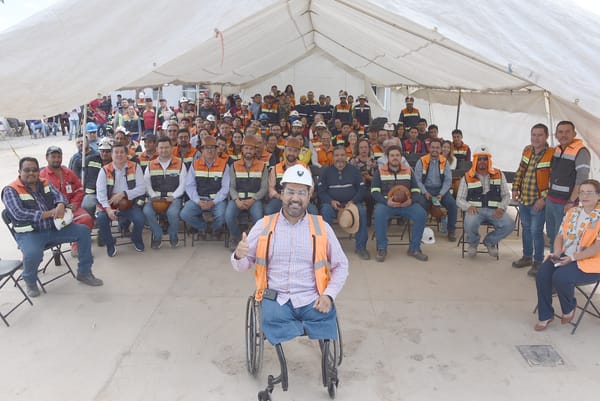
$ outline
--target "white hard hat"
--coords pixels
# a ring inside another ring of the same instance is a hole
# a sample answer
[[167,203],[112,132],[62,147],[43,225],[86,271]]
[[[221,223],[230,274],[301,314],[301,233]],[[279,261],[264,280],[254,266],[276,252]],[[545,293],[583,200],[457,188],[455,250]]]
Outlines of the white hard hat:
[[294,110],[290,112],[289,115],[290,117],[294,116],[298,117],[299,115],[298,111]]
[[232,115],[228,110],[227,112],[223,114],[223,118],[229,118],[227,117],[231,118],[232,116]]
[[313,186],[313,181],[312,176],[310,172],[307,168],[300,164],[297,164],[293,166],[286,169],[281,180],[281,184],[288,183],[294,183],[306,185],[312,188]]
[[57,230],[61,230],[64,227],[68,226],[73,220],[73,214],[71,209],[67,208],[66,207],[65,212],[63,218],[55,218],[54,221],[55,226]]
[[435,238],[433,230],[429,227],[425,227],[422,237],[421,242],[425,244],[434,244],[435,242]]
[[212,115],[208,115],[206,119],[207,121],[211,122],[215,122],[215,116],[211,114]]
[[293,127],[303,127],[303,123],[299,120],[295,120],[292,124]]
[[170,121],[164,121],[162,125],[162,130],[167,130],[169,125]]
[[189,103],[189,99],[186,97],[184,96],[180,98],[179,102],[182,103]]

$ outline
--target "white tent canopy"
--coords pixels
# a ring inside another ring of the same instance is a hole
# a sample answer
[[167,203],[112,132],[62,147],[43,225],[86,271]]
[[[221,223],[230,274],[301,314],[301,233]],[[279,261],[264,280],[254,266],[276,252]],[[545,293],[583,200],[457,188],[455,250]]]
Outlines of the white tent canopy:
[[[34,16],[1,35],[0,84],[4,95],[0,101],[0,114],[21,117],[56,114],[88,101],[99,92],[106,93],[118,88],[155,87],[167,83],[192,83],[215,84],[249,92],[256,88],[263,92],[277,78],[294,84],[297,94],[310,89],[334,95],[341,89],[367,93],[373,105],[377,103],[368,89],[371,84],[398,88],[401,94],[415,91],[416,96],[433,104],[456,105],[459,88],[463,102],[480,108],[532,114],[544,122],[548,111],[554,120],[571,119],[596,154],[600,154],[600,142],[595,139],[600,131],[600,80],[592,80],[598,64],[600,27],[596,18],[567,1],[541,1],[493,0],[476,5],[468,0],[435,1],[431,0],[375,0],[358,2],[347,0],[257,0],[246,2],[223,0],[218,3],[194,0],[162,2],[104,0],[100,1],[67,0]],[[397,94],[391,108],[394,120],[401,106]],[[550,94],[548,110],[544,93]]]

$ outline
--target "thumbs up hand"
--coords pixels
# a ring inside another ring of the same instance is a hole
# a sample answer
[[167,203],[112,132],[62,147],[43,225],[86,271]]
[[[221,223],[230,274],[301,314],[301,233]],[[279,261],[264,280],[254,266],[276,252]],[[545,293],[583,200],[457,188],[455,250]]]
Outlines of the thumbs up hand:
[[235,256],[238,260],[246,257],[248,253],[249,249],[249,245],[247,240],[247,236],[245,232],[243,234],[242,232],[242,237],[237,246],[235,252]]

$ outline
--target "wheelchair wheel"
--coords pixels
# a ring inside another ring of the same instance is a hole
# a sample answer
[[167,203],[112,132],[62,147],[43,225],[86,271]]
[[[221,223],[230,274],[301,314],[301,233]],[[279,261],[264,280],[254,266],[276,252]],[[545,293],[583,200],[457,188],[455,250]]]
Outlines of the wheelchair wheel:
[[336,348],[336,354],[338,357],[337,362],[337,366],[339,366],[342,364],[343,356],[343,348],[342,335],[339,323],[338,317],[336,314],[336,321],[338,340],[334,341],[334,345]]
[[260,325],[261,318],[260,313],[260,305],[255,300],[254,296],[250,296],[247,301],[246,310],[245,341],[246,339],[246,354],[247,370],[251,375],[255,375],[260,371],[262,364],[264,340]]
[[322,353],[322,373],[323,385],[327,387],[330,398],[335,398],[337,388],[339,381],[337,374],[337,369],[339,357],[337,354],[339,347],[334,340],[324,340],[320,342]]

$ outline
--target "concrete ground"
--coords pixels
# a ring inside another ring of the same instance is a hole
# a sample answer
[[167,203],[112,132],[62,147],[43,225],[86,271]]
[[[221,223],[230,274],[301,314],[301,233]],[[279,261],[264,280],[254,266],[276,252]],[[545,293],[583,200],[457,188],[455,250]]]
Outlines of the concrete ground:
[[[263,370],[256,379],[248,375],[245,365],[244,320],[246,298],[254,290],[252,272],[236,273],[229,264],[229,254],[222,243],[207,242],[174,249],[147,250],[140,255],[129,245],[119,246],[116,258],[108,258],[104,248],[94,247],[94,273],[106,283],[101,288],[89,288],[68,277],[49,284],[47,293],[34,300],[34,306],[23,305],[9,317],[11,328],[0,327],[0,400],[63,401],[256,400],[256,393],[266,385],[266,375],[279,372],[274,348],[266,345]],[[596,400],[600,385],[600,321],[586,316],[575,335],[570,335],[570,329],[556,321],[543,333],[534,332],[535,285],[524,269],[513,269],[510,262],[520,257],[520,239],[514,235],[501,243],[499,261],[482,254],[472,260],[461,259],[459,248],[439,237],[436,244],[422,247],[431,259],[425,264],[405,256],[406,246],[391,246],[386,263],[366,262],[354,256],[352,240],[342,239],[350,261],[350,276],[337,302],[344,343],[344,355],[337,398],[341,400]],[[319,345],[302,337],[284,345],[290,373],[290,386],[287,394],[276,388],[274,400],[326,400],[328,396],[320,381]],[[565,362],[554,367],[530,367],[518,351],[518,345],[552,345]],[[11,142],[19,156],[36,155],[45,165],[44,154],[47,145],[60,144],[69,156],[74,144],[61,137],[32,140],[21,138]],[[17,158],[4,140],[0,144],[2,186],[14,178],[18,170]],[[21,257],[5,226],[0,227],[0,249],[2,258]],[[0,307],[7,308],[16,298],[15,289],[9,286],[0,291]],[[375,243],[370,240],[369,249],[374,255]]]

